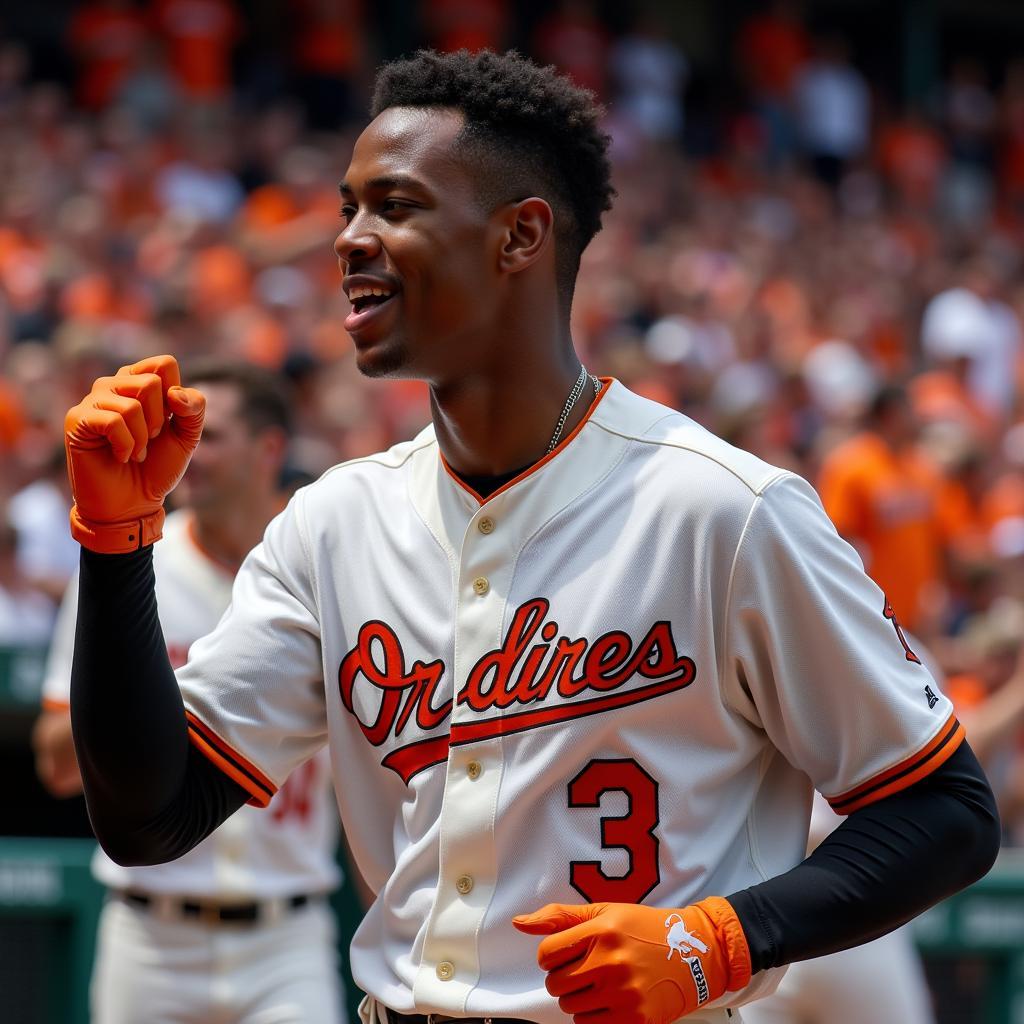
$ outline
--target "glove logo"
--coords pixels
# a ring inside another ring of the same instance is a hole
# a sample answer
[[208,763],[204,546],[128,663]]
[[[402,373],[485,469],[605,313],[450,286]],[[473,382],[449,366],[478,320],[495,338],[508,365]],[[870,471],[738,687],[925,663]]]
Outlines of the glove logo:
[[676,913],[671,913],[664,923],[669,929],[666,937],[666,941],[669,948],[667,959],[671,959],[673,952],[678,952],[682,961],[687,961],[688,955],[695,950],[702,954],[707,954],[709,950],[708,946],[693,934],[687,931],[680,915]]
[[709,987],[699,957],[690,953],[707,954],[710,948],[695,935],[687,930],[681,916],[677,913],[672,913],[665,919],[665,925],[668,929],[666,940],[668,947],[667,959],[671,959],[674,952],[678,952],[681,961],[689,967],[695,985],[697,997],[697,1006],[707,1002],[709,997]]

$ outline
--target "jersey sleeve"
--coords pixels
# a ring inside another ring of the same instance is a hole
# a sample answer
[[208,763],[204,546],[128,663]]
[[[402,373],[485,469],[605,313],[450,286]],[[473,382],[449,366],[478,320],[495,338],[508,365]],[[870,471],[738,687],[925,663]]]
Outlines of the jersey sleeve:
[[234,581],[231,604],[213,632],[192,644],[187,662],[177,673],[188,720],[190,741],[250,794],[250,802],[264,807],[294,768],[315,754],[325,744],[327,734],[319,615],[315,600],[312,574],[297,511],[298,497],[269,525],[261,543],[247,557]]
[[795,766],[805,772],[837,813],[846,814],[914,784],[944,762],[965,738],[950,703],[908,643],[882,591],[868,578],[854,549],[839,537],[809,483],[786,473],[768,485],[754,501],[736,551],[726,618],[724,697],[733,708],[764,729],[774,746]]
[[69,582],[61,601],[46,659],[41,695],[41,702],[44,709],[54,711],[70,711],[70,690],[78,607],[79,579],[77,570]]

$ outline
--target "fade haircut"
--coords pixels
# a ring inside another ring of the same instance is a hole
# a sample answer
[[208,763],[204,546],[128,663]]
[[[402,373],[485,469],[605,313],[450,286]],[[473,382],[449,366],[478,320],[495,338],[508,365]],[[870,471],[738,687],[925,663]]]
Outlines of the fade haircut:
[[226,385],[234,387],[239,395],[239,414],[253,434],[269,428],[278,428],[290,437],[292,430],[292,414],[290,401],[282,381],[274,374],[254,364],[207,357],[190,362],[182,374],[184,383],[201,388],[202,384]]
[[474,54],[464,50],[444,54],[422,49],[410,58],[387,63],[378,71],[371,109],[372,118],[392,107],[434,107],[460,110],[466,120],[454,143],[474,168],[479,200],[488,210],[535,195],[546,200],[553,208],[559,293],[567,306],[571,300],[582,251],[600,229],[602,213],[609,209],[614,195],[607,152],[609,137],[599,128],[602,111],[591,92],[578,88],[552,66],[542,68],[512,50],[501,55],[487,50]]

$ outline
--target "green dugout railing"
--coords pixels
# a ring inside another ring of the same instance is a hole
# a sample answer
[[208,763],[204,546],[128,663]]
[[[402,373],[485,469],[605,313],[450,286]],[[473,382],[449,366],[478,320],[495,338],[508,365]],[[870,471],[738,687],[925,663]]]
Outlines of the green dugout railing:
[[913,932],[916,942],[924,957],[960,958],[971,957],[985,959],[988,969],[982,1005],[971,1024],[1024,1024],[1024,849],[1009,848],[1001,851],[996,863],[987,876],[965,891],[931,909],[913,922]]
[[4,710],[13,709],[23,709],[32,713],[38,710],[41,685],[45,663],[46,649],[33,647],[23,648],[0,648],[0,705]]
[[46,648],[10,648],[0,647],[0,742],[20,739],[24,736],[26,725],[39,711],[42,682],[45,665]]
[[[88,864],[96,844],[92,840],[2,839],[0,843],[0,923],[3,927],[1,952],[5,960],[18,962],[18,979],[6,979],[8,1011],[26,1021],[34,1019],[40,1024],[88,1024],[87,995],[97,920],[103,897],[102,889],[92,878]],[[26,940],[42,919],[51,925],[42,948],[50,962],[33,964],[20,958]]]

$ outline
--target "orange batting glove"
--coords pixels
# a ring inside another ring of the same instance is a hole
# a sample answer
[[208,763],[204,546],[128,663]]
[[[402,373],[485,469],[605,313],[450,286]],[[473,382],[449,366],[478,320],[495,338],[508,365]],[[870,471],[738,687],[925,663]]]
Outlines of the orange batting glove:
[[70,515],[72,536],[83,546],[99,553],[126,553],[157,541],[162,535],[164,497],[179,481],[201,436],[206,400],[198,390],[181,387],[177,361],[170,355],[152,357],[121,368],[114,377],[97,378],[89,395],[78,405],[69,410],[65,419],[65,442],[68,470],[74,502]]
[[512,922],[519,931],[547,936],[538,947],[538,965],[547,973],[546,990],[557,998],[561,1010],[579,1024],[670,1024],[728,992],[744,988],[751,979],[750,953],[742,927],[730,904],[724,898],[712,897],[678,911],[617,903],[578,905],[550,904],[533,913],[515,917]]

